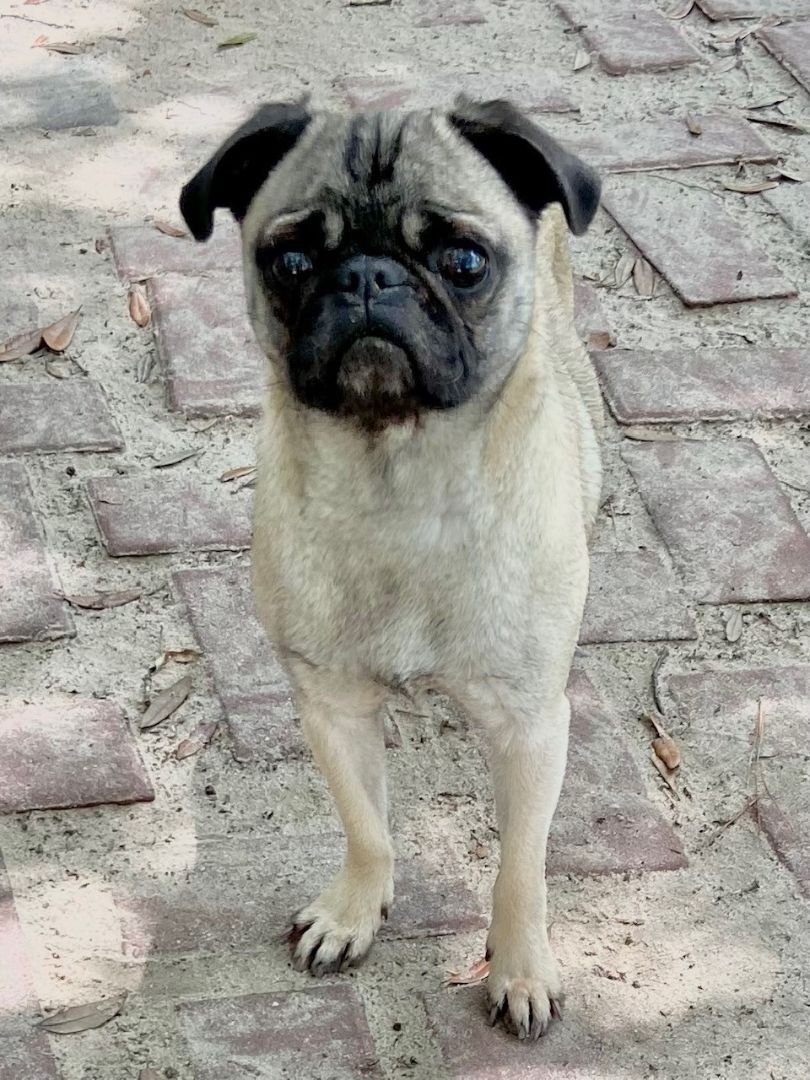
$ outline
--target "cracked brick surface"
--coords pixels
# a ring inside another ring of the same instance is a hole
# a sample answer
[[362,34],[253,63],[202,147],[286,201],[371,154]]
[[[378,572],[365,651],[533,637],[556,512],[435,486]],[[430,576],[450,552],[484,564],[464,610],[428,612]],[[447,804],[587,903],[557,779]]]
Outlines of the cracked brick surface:
[[123,448],[123,440],[100,385],[90,380],[73,379],[65,382],[41,382],[21,384],[3,384],[0,388],[0,452],[9,453],[27,452],[90,451],[111,451]]
[[655,10],[641,9],[634,5],[618,5],[607,8],[597,2],[563,0],[555,6],[573,27],[580,27],[583,40],[589,49],[596,53],[605,71],[612,75],[677,69],[697,62],[702,58],[677,26]]

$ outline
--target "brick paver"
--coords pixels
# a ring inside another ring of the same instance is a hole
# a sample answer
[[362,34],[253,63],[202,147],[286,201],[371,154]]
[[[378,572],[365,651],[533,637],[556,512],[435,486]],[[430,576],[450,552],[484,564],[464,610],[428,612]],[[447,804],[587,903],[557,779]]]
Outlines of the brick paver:
[[472,26],[485,23],[488,19],[479,6],[459,0],[419,0],[415,25],[422,28],[455,27]]
[[778,601],[810,597],[810,542],[756,445],[746,438],[730,442],[686,440],[626,445],[622,451],[655,523],[682,574],[690,592],[699,600],[716,603],[762,600]]
[[38,809],[89,806],[105,803],[130,803],[154,799],[154,793],[125,720],[117,706],[107,701],[66,696],[49,700],[44,704],[13,703],[0,709],[0,813]]
[[701,128],[701,135],[691,133],[684,115],[658,117],[653,120],[625,122],[611,125],[600,123],[596,128],[584,131],[575,130],[563,141],[595,168],[614,172],[657,169],[676,169],[740,161],[757,162],[771,162],[777,160],[777,154],[748,121],[732,114],[695,114],[690,120]]
[[439,102],[452,103],[460,92],[464,92],[476,97],[505,96],[517,102],[527,111],[561,113],[577,111],[578,107],[565,87],[562,73],[544,67],[523,67],[517,66],[503,70],[495,69],[451,76],[438,75],[382,76],[358,75],[341,80],[339,84],[348,105],[355,109],[379,109],[405,106],[409,108],[434,106]]
[[[206,243],[198,243],[189,237],[181,238],[171,237],[161,232],[154,225],[134,226],[115,226],[110,231],[114,257],[119,276],[125,281],[142,280],[164,273],[185,273],[197,275],[213,271],[233,270],[238,277],[241,267],[241,249],[237,227],[223,210],[217,214],[214,233]],[[176,225],[183,228],[178,212]]]
[[115,126],[121,116],[112,95],[110,83],[100,76],[99,68],[90,65],[82,58],[74,57],[72,63],[59,70],[48,69],[32,77],[6,78],[0,90],[0,112],[5,130],[17,127],[27,127],[38,130],[54,131],[76,128]]
[[810,0],[698,0],[698,6],[712,20],[755,18],[774,16],[779,18],[810,17]]
[[0,470],[0,643],[58,638],[75,632],[72,618],[58,594],[59,586],[48,563],[43,533],[37,518],[25,469],[19,463],[5,463]]
[[804,349],[782,349],[763,347],[716,349],[613,350],[594,354],[594,359],[611,411],[621,423],[671,422],[700,420],[800,417],[810,415],[810,352]]
[[808,743],[807,731],[810,708],[810,667],[794,666],[695,672],[670,676],[664,683],[676,702],[679,737],[698,768],[718,770],[724,779],[731,778],[740,792],[740,803],[745,802],[753,736],[761,699],[763,708],[764,728],[760,765],[765,782],[757,814],[778,856],[796,875],[806,896],[810,897],[810,793],[807,786]]
[[185,476],[160,473],[99,477],[88,480],[87,489],[90,502],[103,542],[109,554],[115,556],[156,554],[190,550],[240,550],[249,546],[251,531],[249,492],[233,493],[213,477],[203,478],[199,473]]
[[173,275],[152,279],[150,285],[158,351],[164,366],[169,407],[191,417],[228,415],[253,416],[258,414],[262,391],[267,379],[268,362],[256,343],[248,319],[241,275],[232,273],[202,277]]
[[[10,883],[0,855],[0,960],[2,975],[0,979],[0,1048],[3,1037],[25,1031],[25,1017],[35,1012],[37,1007],[27,947],[16,911]],[[2,1067],[2,1050],[0,1050],[0,1070]]]
[[800,23],[778,25],[761,30],[758,34],[759,39],[765,46],[793,76],[805,90],[810,91],[810,22],[798,22]]
[[19,1037],[9,1036],[0,1038],[0,1080],[58,1080],[59,1076],[52,1054],[47,1036],[43,1035],[29,1035]]
[[355,1080],[359,1077],[381,1078],[361,996],[353,986],[344,984],[337,986],[314,986],[301,991],[259,994],[184,1003],[176,1007],[189,1048],[196,1080],[219,1080],[236,1075],[234,1069],[245,1076],[304,1077],[308,1080]]
[[623,176],[610,179],[603,196],[603,205],[646,257],[663,275],[686,306],[701,306],[762,298],[796,296],[796,289],[751,240],[749,235],[718,206],[718,199],[711,193],[691,188],[687,190],[653,177]]
[[680,68],[700,61],[701,57],[677,26],[656,11],[631,5],[611,6],[608,10],[597,0],[561,0],[554,6],[572,26],[582,26],[581,35],[588,48],[596,53],[605,71],[613,75],[623,75],[635,72],[653,72]]
[[0,452],[105,451],[120,449],[124,443],[99,383],[87,379],[73,378],[69,380],[0,385]]
[[594,552],[591,557],[591,572],[590,587],[579,643],[692,639],[696,637],[696,628],[682,585],[660,556],[652,551]]

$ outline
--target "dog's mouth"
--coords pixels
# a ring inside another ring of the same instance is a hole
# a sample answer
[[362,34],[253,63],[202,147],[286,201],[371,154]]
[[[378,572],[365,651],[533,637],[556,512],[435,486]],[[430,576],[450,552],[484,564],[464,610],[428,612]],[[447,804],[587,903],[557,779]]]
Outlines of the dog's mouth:
[[341,415],[354,417],[364,428],[377,429],[391,423],[403,422],[419,412],[419,382],[415,363],[407,350],[389,339],[370,334],[351,341],[340,357],[336,378],[339,397],[338,411]]

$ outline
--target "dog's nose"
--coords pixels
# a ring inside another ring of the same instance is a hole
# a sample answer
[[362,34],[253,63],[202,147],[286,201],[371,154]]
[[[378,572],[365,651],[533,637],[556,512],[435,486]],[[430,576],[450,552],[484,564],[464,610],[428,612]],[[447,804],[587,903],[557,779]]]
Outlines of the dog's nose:
[[356,294],[367,300],[375,296],[382,291],[406,284],[408,275],[404,266],[392,258],[380,256],[357,255],[349,259],[339,266],[336,272],[336,285],[340,292]]

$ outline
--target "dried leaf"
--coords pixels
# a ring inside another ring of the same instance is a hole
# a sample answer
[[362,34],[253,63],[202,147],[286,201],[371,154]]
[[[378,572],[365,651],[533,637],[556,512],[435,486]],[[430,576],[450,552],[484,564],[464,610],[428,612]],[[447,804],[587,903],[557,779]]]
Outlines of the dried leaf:
[[681,756],[679,748],[673,739],[668,735],[660,735],[652,741],[652,748],[657,757],[671,770],[677,769],[681,763]]
[[698,136],[702,135],[703,131],[702,125],[700,123],[692,114],[686,113],[685,121],[688,131],[694,136]]
[[63,594],[65,600],[73,606],[86,609],[102,610],[120,606],[136,601],[142,596],[142,590],[124,590],[120,591],[100,592],[90,594]]
[[149,304],[145,294],[141,286],[137,284],[130,286],[128,297],[129,314],[133,321],[141,328],[148,326],[151,320],[151,313]]
[[177,760],[182,760],[194,755],[204,748],[212,739],[218,727],[218,722],[200,723],[191,736],[181,741],[176,748],[174,755]]
[[768,180],[759,180],[757,181],[729,181],[723,182],[722,187],[727,190],[744,194],[754,194],[769,190],[779,186],[778,181]]
[[82,53],[83,49],[79,46],[71,43],[61,42],[43,42],[41,46],[47,50],[53,52],[66,55],[77,55]]
[[661,759],[660,759],[653,750],[651,753],[651,759],[656,769],[662,777],[669,788],[677,799],[680,799],[680,795],[675,784],[671,771]]
[[447,986],[472,986],[482,984],[487,978],[490,971],[490,961],[486,959],[482,959],[475,964],[467,973],[460,973],[456,971],[449,971],[445,984]]
[[725,624],[725,635],[727,640],[732,643],[738,641],[742,635],[743,627],[742,615],[739,609],[735,609]]
[[738,59],[735,55],[723,58],[711,66],[716,73],[724,73],[736,67],[738,63]]
[[165,235],[176,238],[184,238],[188,237],[188,233],[184,230],[167,222],[159,220],[155,220],[154,224],[156,229]]
[[616,288],[620,288],[624,286],[633,274],[633,270],[636,260],[635,256],[629,252],[625,252],[620,258],[617,263],[614,272],[614,281]]
[[62,362],[48,360],[45,365],[45,369],[46,373],[55,378],[60,379],[65,379],[69,377],[71,372],[69,364]]
[[622,429],[625,437],[635,441],[664,442],[678,441],[678,436],[672,433],[665,431],[661,431],[635,426],[629,426]]
[[160,1076],[157,1071],[150,1068],[144,1068],[139,1073],[138,1080],[161,1080]]
[[246,465],[244,466],[236,467],[225,471],[218,479],[222,482],[229,482],[250,474],[256,471],[256,465]]
[[670,10],[665,13],[667,18],[675,20],[680,20],[688,16],[694,6],[695,0],[676,0],[676,2]]
[[616,340],[615,335],[608,331],[600,331],[596,332],[590,332],[587,344],[589,349],[601,351],[615,346]]
[[196,9],[191,9],[183,8],[182,12],[186,17],[204,26],[211,27],[218,25],[218,21],[210,16]]
[[346,0],[346,6],[387,6],[391,4],[392,0]]
[[47,35],[39,34],[34,40],[31,47],[39,47],[44,45],[47,40]]
[[78,324],[80,309],[77,309],[41,330],[43,341],[48,348],[55,352],[61,352],[68,348],[73,338]]
[[256,39],[258,35],[254,32],[238,34],[224,40],[217,45],[217,50],[224,50],[244,45]]
[[573,63],[573,70],[576,71],[581,70],[587,67],[591,64],[592,60],[591,54],[586,50],[581,48],[577,50]]
[[126,999],[126,994],[117,998],[71,1007],[61,1010],[39,1021],[38,1026],[50,1033],[65,1034],[76,1033],[99,1027],[106,1023],[120,1012]]
[[106,237],[97,237],[94,243],[94,248],[97,254],[105,254],[109,247],[109,239]]
[[156,469],[167,468],[191,459],[201,454],[203,450],[197,449],[186,449],[154,462],[152,467]]
[[784,179],[791,182],[798,183],[802,183],[806,181],[807,177],[800,173],[787,168],[783,166],[777,168],[774,173],[769,174],[769,179]]
[[789,99],[789,95],[785,95],[778,97],[765,99],[755,103],[745,105],[746,110],[754,110],[773,107],[778,105]]
[[161,723],[174,713],[187,698],[192,688],[192,680],[190,676],[185,676],[170,687],[157,694],[141,718],[139,725],[140,730],[150,729]]
[[655,273],[651,265],[642,257],[638,257],[635,261],[633,267],[632,275],[635,288],[638,295],[648,297],[653,297],[655,286]]
[[169,649],[164,651],[164,661],[169,660],[184,664],[193,662],[203,654],[198,650],[190,647],[181,649]]
[[807,133],[807,128],[803,125],[787,117],[779,116],[767,116],[749,112],[745,114],[749,121],[791,130],[797,133]]
[[0,363],[16,360],[35,351],[40,347],[42,340],[42,332],[40,328],[15,335],[0,346]]

